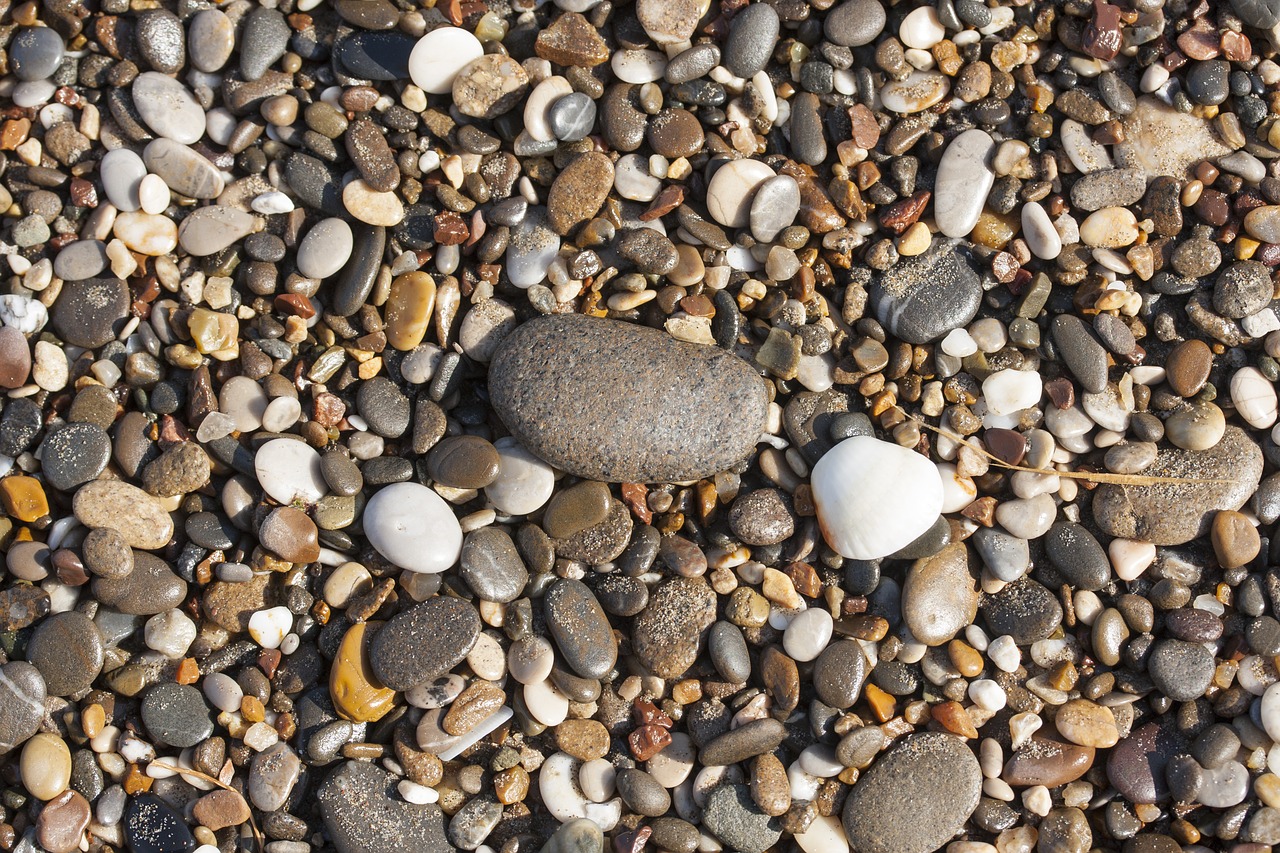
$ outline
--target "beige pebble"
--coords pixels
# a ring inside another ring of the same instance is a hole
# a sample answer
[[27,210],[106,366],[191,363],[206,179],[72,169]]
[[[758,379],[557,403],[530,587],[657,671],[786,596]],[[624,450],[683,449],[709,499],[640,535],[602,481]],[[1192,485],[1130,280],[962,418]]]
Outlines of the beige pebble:
[[1136,217],[1132,211],[1119,207],[1112,207],[1099,210],[1089,215],[1080,226],[1080,239],[1085,245],[1103,248],[1123,248],[1135,242],[1139,233]]
[[357,219],[370,225],[390,227],[399,224],[404,218],[404,206],[394,192],[380,192],[373,189],[362,179],[357,179],[348,184],[343,191],[343,203],[347,210]]
[[130,249],[143,255],[152,256],[166,255],[177,247],[178,239],[178,226],[166,216],[149,214],[139,211],[121,212],[116,218],[113,228],[113,235],[118,238]]
[[68,788],[72,768],[70,752],[65,742],[58,736],[50,733],[37,733],[23,747],[20,760],[20,772],[22,783],[31,795],[43,801],[51,800]]

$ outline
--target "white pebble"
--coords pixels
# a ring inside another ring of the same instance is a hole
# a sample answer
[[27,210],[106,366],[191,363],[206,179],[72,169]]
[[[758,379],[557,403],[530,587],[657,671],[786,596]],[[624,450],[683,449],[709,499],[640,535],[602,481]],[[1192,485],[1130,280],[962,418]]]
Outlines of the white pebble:
[[1016,671],[1021,662],[1021,654],[1013,638],[1009,635],[1003,635],[991,641],[987,649],[987,657],[1002,671],[1008,673]]
[[816,607],[804,611],[791,620],[784,633],[783,646],[788,655],[798,662],[815,660],[831,639],[834,626],[832,617],[826,610]]
[[1004,369],[992,373],[982,382],[982,390],[988,412],[995,415],[1008,415],[1036,405],[1039,401],[1044,385],[1038,372],[1011,369]]
[[996,712],[1005,707],[1007,699],[1005,690],[995,681],[991,679],[978,679],[971,683],[968,690],[969,697],[979,707],[990,712]]
[[178,609],[171,609],[148,618],[144,628],[145,641],[147,646],[171,659],[181,659],[197,636],[197,628],[194,622]]
[[398,783],[397,790],[400,795],[406,802],[418,805],[430,804],[438,801],[439,795],[436,789],[405,779]]
[[233,713],[239,711],[244,694],[243,690],[235,680],[224,672],[212,673],[204,678],[202,687],[204,695],[212,705],[222,711]]
[[946,354],[957,358],[963,358],[975,354],[978,350],[978,346],[967,330],[963,328],[957,328],[946,334],[941,343],[941,348]]
[[293,614],[286,606],[278,606],[255,612],[249,619],[248,628],[250,636],[261,646],[266,649],[275,649],[279,647],[285,636],[292,627]]

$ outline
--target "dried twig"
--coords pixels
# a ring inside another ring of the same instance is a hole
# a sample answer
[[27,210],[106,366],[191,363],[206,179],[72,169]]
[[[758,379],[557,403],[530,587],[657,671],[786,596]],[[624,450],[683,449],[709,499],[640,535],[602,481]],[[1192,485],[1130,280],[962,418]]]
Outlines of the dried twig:
[[[216,778],[197,770],[179,767],[160,760],[153,760],[148,764],[172,771],[180,776],[193,776],[208,782],[221,789],[238,793],[235,789]],[[252,808],[250,808],[249,821],[258,850],[261,851],[264,847],[264,839],[252,815]]]
[[1061,471],[1054,469],[1040,469],[1008,463],[983,448],[973,446],[963,437],[944,429],[926,423],[918,417],[912,416],[918,425],[941,436],[946,437],[983,455],[993,464],[1005,470],[1026,472],[1035,474],[1050,475],[1102,484],[1148,486],[1166,484],[1187,485],[1236,484],[1236,480],[1224,479],[1167,477],[1138,474],[1119,474],[1107,472]]

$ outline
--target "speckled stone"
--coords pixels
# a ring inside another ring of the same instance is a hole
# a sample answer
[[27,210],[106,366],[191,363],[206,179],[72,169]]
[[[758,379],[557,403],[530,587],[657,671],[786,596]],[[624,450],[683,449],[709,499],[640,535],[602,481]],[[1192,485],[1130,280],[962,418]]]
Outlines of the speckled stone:
[[346,761],[321,784],[315,793],[329,838],[340,853],[396,853],[408,849],[425,853],[453,853],[455,848],[446,840],[443,814],[435,804],[409,804],[395,792],[396,780],[376,765],[358,761]]
[[386,686],[396,690],[406,690],[424,683],[449,671],[463,659],[475,644],[481,628],[479,616],[472,605],[462,600],[448,597],[437,597],[422,603],[392,618],[378,633],[370,645],[370,662],[376,675]]
[[976,314],[982,295],[981,281],[965,244],[956,241],[938,240],[926,254],[905,260],[880,276],[879,285],[873,292],[871,307],[876,317],[894,337],[913,344],[924,344],[937,339],[953,329],[965,326]]
[[730,467],[749,453],[763,429],[767,403],[763,383],[747,363],[719,349],[676,341],[663,331],[610,320],[568,314],[538,318],[519,327],[503,341],[490,367],[489,388],[494,408],[523,445],[550,464],[584,478],[608,482],[684,481],[707,476]]

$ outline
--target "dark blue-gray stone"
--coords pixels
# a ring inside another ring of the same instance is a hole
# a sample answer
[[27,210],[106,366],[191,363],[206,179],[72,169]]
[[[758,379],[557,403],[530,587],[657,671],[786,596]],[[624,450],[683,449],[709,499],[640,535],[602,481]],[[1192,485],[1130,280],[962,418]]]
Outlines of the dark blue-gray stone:
[[895,337],[910,344],[923,344],[936,340],[952,330],[967,325],[976,314],[982,297],[981,281],[967,245],[953,240],[935,240],[932,248],[923,255],[903,261],[880,276],[878,286],[872,289],[871,307],[877,319]]
[[375,765],[358,761],[346,761],[318,787],[316,797],[329,839],[339,853],[399,853],[408,849],[421,853],[451,853],[454,849],[446,838],[443,814],[435,804],[419,805],[406,802],[395,792],[397,780]]
[[359,32],[342,39],[335,48],[335,53],[341,65],[351,76],[374,81],[390,81],[408,78],[408,58],[418,39],[399,32]]
[[28,81],[43,80],[53,75],[61,63],[65,53],[65,46],[61,37],[56,31],[48,27],[25,28],[13,39],[9,46],[9,68],[19,80]]

